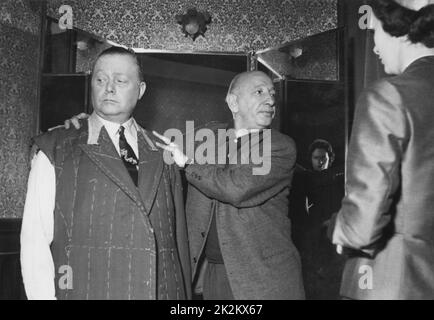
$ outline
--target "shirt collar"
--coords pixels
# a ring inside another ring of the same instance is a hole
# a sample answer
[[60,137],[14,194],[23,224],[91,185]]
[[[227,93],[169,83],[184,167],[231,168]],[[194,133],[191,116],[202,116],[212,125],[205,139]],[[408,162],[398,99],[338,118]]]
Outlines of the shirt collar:
[[[120,124],[108,121],[104,119],[99,116],[94,112],[93,112],[88,119],[89,135],[88,140],[88,144],[97,144],[99,135],[102,127],[104,126],[112,140],[118,132]],[[129,132],[133,137],[137,137],[137,133],[139,129],[138,125],[132,117],[122,124],[125,128],[125,130]]]

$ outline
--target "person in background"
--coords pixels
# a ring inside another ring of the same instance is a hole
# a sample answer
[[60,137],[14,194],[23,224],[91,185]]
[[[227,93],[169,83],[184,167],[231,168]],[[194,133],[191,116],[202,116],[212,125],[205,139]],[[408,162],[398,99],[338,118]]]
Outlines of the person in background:
[[328,141],[322,139],[318,139],[313,141],[309,148],[309,154],[311,159],[311,163],[313,171],[320,172],[329,169],[333,163],[335,158],[335,153],[334,155],[333,149],[331,145]]
[[323,139],[317,139],[310,144],[308,151],[311,166],[310,170],[304,169],[300,165],[293,188],[294,196],[289,199],[294,203],[299,203],[298,207],[293,209],[292,215],[294,239],[301,254],[303,275],[307,299],[311,300],[338,299],[339,295],[340,280],[343,267],[343,258],[338,255],[327,237],[327,226],[332,215],[339,209],[341,201],[344,195],[344,176],[342,168],[333,166],[335,155],[331,144]]

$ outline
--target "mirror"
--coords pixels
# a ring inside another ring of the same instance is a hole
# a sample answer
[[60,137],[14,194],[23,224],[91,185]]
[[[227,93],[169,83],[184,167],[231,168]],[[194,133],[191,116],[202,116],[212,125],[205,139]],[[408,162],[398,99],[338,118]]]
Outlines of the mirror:
[[[281,131],[294,139],[297,149],[297,165],[294,173],[289,201],[289,215],[291,219],[293,240],[300,253],[304,270],[304,280],[307,299],[339,299],[339,290],[343,264],[326,236],[326,225],[333,213],[339,210],[344,193],[347,120],[347,87],[345,81],[343,50],[343,29],[336,29],[294,41],[257,53],[259,68],[268,68],[283,85],[283,100],[281,114]],[[309,146],[317,139],[323,139],[330,143],[335,154],[334,163],[331,159],[332,155],[327,144],[321,142],[312,148]]]
[[307,169],[311,168],[308,150],[310,143],[319,138],[325,139],[331,143],[336,154],[334,166],[343,169],[345,158],[346,134],[346,88],[344,78],[343,52],[341,42],[343,41],[344,29],[338,28],[318,34],[286,43],[276,47],[257,52],[257,57],[259,68],[270,70],[276,78],[283,82],[283,98],[281,114],[281,130],[295,140],[298,151],[298,164]]
[[289,42],[283,44],[274,48],[270,48],[257,52],[257,60],[279,77],[283,79],[300,80],[335,81],[343,80],[343,69],[341,65],[343,58],[342,46],[338,45],[343,41],[344,32],[344,28],[338,28]]

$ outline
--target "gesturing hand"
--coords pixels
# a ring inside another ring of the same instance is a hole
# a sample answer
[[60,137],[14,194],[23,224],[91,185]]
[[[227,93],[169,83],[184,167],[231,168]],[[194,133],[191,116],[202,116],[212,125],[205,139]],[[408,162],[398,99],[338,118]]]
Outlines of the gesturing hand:
[[178,166],[183,168],[185,165],[189,160],[189,159],[182,151],[179,147],[178,145],[173,142],[168,138],[162,135],[161,135],[155,131],[152,131],[154,135],[164,142],[164,144],[157,142],[156,141],[157,146],[167,151],[171,152],[172,155],[175,162]]

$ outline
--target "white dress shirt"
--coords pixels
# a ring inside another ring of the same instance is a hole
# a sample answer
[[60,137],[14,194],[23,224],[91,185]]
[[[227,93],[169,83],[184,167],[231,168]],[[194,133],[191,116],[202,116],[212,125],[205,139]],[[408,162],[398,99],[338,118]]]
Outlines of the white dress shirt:
[[[23,280],[28,299],[55,299],[55,285],[54,281],[55,275],[54,264],[49,244],[53,241],[54,225],[54,216],[56,185],[55,170],[48,158],[43,152],[39,152],[32,158],[31,170],[29,175],[26,199],[23,216],[20,240],[21,244],[21,251],[20,255]],[[89,138],[88,143],[92,143],[92,130],[97,139],[101,126],[105,127],[118,153],[119,153],[119,124],[105,120],[94,113],[88,118],[89,130]],[[126,122],[122,124],[125,128],[125,137],[138,157],[138,149],[137,136],[138,128],[135,119],[131,118]]]

